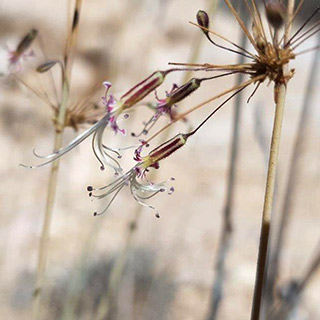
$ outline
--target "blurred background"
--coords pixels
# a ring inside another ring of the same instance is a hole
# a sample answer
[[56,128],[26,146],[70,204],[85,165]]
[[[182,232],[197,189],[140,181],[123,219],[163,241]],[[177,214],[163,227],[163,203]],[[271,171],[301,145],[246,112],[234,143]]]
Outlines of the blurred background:
[[[87,185],[101,186],[114,179],[108,170],[101,172],[92,152],[89,139],[69,154],[62,158],[50,235],[45,286],[43,319],[94,319],[105,298],[111,300],[109,319],[207,319],[215,273],[215,265],[221,230],[229,161],[233,107],[232,101],[219,112],[179,151],[162,163],[154,178],[155,182],[174,177],[174,195],[159,194],[150,201],[160,212],[162,218],[156,219],[152,211],[140,208],[127,190],[123,189],[105,216],[93,217],[93,212],[104,208],[105,201],[91,201],[86,192]],[[39,37],[34,46],[35,56],[28,59],[18,76],[40,91],[46,90],[51,97],[55,95],[48,77],[31,72],[43,60],[40,43],[48,59],[62,59],[66,36],[67,2],[62,0],[50,1],[0,0],[0,35],[1,51],[0,74],[0,143],[2,151],[0,165],[2,185],[0,197],[1,227],[0,252],[0,319],[30,319],[41,231],[44,216],[50,165],[33,171],[19,167],[19,163],[34,164],[37,160],[31,152],[35,148],[41,155],[52,152],[54,132],[52,110],[29,90],[11,77],[6,76],[7,47],[12,49],[31,28],[39,29]],[[211,28],[238,44],[241,36],[240,28],[220,0],[215,13],[213,0],[137,0],[103,1],[83,1],[80,19],[80,29],[71,82],[71,105],[83,100],[95,84],[106,80],[113,83],[112,92],[118,97],[154,71],[168,69],[168,62],[188,62],[198,49],[197,63],[235,64],[238,57],[212,46],[198,29],[187,22],[194,21],[198,9],[212,10]],[[248,319],[251,309],[266,172],[266,147],[270,140],[274,110],[272,86],[264,82],[249,104],[243,103],[241,111],[239,158],[233,218],[234,226],[230,250],[226,262],[225,292],[219,311],[219,319]],[[294,199],[294,205],[281,262],[279,287],[302,276],[319,246],[320,138],[320,102],[319,79],[318,75],[314,81],[310,122],[307,126],[300,177]],[[288,176],[288,169],[314,52],[297,57],[291,66],[296,69],[296,75],[289,83],[282,139],[274,215],[277,221]],[[319,303],[320,277],[318,272],[307,285],[296,313],[296,319],[320,319]],[[230,77],[204,83],[198,91],[179,105],[179,110],[185,110],[231,87],[236,78]],[[200,123],[218,102],[214,102],[192,114],[187,125],[182,123],[170,130],[170,137]],[[150,110],[141,107],[130,115],[130,121],[120,123],[131,132],[151,116]],[[175,83],[182,84],[185,74],[177,73],[169,76],[158,93],[161,98]],[[122,147],[124,139],[109,132],[105,139]],[[79,134],[69,127],[64,134],[65,145]],[[126,168],[133,166],[131,151],[127,151],[123,161]],[[311,12],[318,1],[305,1],[305,10]],[[104,91],[102,85],[91,100],[97,103]],[[316,36],[304,43],[303,48],[316,46]],[[110,294],[110,274],[112,274],[117,291]],[[251,88],[244,92],[244,103],[251,92]],[[296,21],[295,30],[302,22]],[[54,77],[60,77],[54,70]]]

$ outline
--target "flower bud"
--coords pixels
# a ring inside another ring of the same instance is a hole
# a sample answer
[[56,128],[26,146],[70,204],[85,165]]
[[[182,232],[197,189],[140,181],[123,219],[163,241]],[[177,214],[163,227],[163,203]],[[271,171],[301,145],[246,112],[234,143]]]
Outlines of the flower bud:
[[159,71],[155,72],[147,78],[128,91],[128,92],[121,97],[121,98],[123,102],[122,106],[124,110],[130,107],[140,101],[145,97],[151,92],[155,90],[156,88],[162,84],[164,80],[166,75],[171,71],[169,70],[167,71]]
[[29,48],[31,44],[37,36],[38,32],[36,29],[31,29],[27,35],[25,35],[25,36],[18,45],[16,51],[18,54],[22,54],[23,53]]
[[285,12],[285,8],[283,4],[278,1],[274,0],[270,0],[266,5],[266,14],[268,21],[271,25],[273,28],[278,29],[282,26],[284,22]]
[[169,96],[166,103],[169,105],[174,105],[174,104],[179,102],[188,96],[200,87],[201,83],[201,80],[196,78],[192,78],[192,79],[188,81],[188,82],[177,89],[173,91],[173,93],[169,95]]
[[[207,28],[209,28],[209,19],[208,15],[205,11],[201,10],[200,9],[197,13],[197,16],[196,16],[198,24],[202,27]],[[203,29],[201,30],[206,34],[208,34],[208,31]]]
[[156,164],[161,160],[165,159],[173,153],[180,148],[185,145],[189,136],[188,134],[182,134],[180,133],[171,139],[165,142],[150,152],[148,156],[148,166],[151,166]]
[[36,69],[37,72],[42,73],[46,72],[51,69],[54,65],[57,65],[55,64],[59,62],[58,61],[54,61],[55,60],[51,61],[48,61],[38,66]]

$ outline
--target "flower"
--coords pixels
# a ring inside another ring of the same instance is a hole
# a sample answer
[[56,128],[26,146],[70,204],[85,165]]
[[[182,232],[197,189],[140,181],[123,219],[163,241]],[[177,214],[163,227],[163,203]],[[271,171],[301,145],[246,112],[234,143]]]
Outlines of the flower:
[[174,106],[181,101],[191,94],[199,88],[203,79],[193,78],[183,85],[179,87],[178,85],[174,84],[170,92],[166,92],[166,98],[160,100],[155,92],[157,102],[153,103],[148,103],[147,106],[155,111],[151,118],[145,123],[142,131],[138,134],[132,133],[132,136],[138,137],[142,134],[146,135],[149,131],[155,124],[160,117],[165,115],[169,116],[170,120],[174,119],[176,115],[172,108]]
[[36,168],[44,166],[52,162],[66,154],[90,136],[93,135],[92,140],[92,146],[94,154],[101,165],[101,170],[105,170],[105,165],[109,166],[114,169],[115,173],[120,174],[123,170],[114,155],[115,154],[119,159],[121,156],[118,151],[103,144],[103,135],[106,127],[110,124],[111,129],[116,133],[119,132],[125,133],[124,129],[119,129],[117,122],[118,117],[126,110],[132,107],[155,89],[162,84],[167,74],[173,70],[168,70],[164,71],[159,71],[155,72],[135,86],[122,96],[120,100],[116,100],[113,95],[108,93],[112,85],[110,82],[104,82],[103,84],[106,89],[105,95],[102,97],[102,101],[105,107],[105,115],[90,128],[83,132],[68,144],[67,146],[60,149],[51,154],[44,156],[42,156],[33,151],[34,155],[39,158],[45,159],[47,160],[38,165],[28,166],[21,164],[23,167],[32,168]]
[[88,185],[87,189],[90,197],[101,199],[111,196],[111,198],[104,209],[100,213],[95,212],[94,215],[100,215],[106,212],[118,194],[125,186],[129,185],[131,194],[135,200],[141,205],[145,206],[155,211],[155,216],[159,218],[160,216],[158,210],[153,206],[144,202],[153,197],[159,193],[167,191],[169,195],[174,192],[174,188],[167,186],[167,182],[175,179],[173,178],[166,181],[156,184],[147,179],[147,173],[149,172],[149,168],[159,168],[159,162],[166,158],[186,144],[187,140],[191,134],[182,134],[180,133],[151,151],[147,156],[142,157],[140,153],[136,158],[138,162],[132,169],[123,174],[122,174],[111,183],[99,188],[94,188]]
[[16,72],[20,71],[21,67],[21,60],[34,55],[34,54],[32,50],[28,51],[32,43],[38,35],[38,31],[35,29],[31,29],[22,39],[19,43],[16,49],[12,51],[9,51],[9,67],[12,72]]
[[[275,102],[277,102],[279,86],[287,83],[294,76],[295,69],[288,70],[285,66],[299,54],[305,52],[296,53],[295,50],[307,39],[319,31],[318,23],[312,26],[300,36],[301,32],[320,9],[319,5],[316,9],[294,35],[289,38],[286,34],[280,35],[280,28],[284,23],[291,25],[293,21],[286,16],[286,11],[282,3],[276,0],[272,0],[265,3],[266,14],[269,26],[270,36],[268,36],[259,11],[254,2],[251,2],[251,6],[247,3],[248,9],[252,17],[252,32],[250,32],[241,18],[233,6],[230,0],[225,0],[225,2],[238,22],[242,30],[255,50],[255,54],[251,52],[209,29],[209,18],[205,11],[199,10],[197,16],[197,20],[198,24],[193,24],[200,28],[211,43],[218,47],[233,53],[238,54],[251,60],[247,63],[228,65],[216,65],[207,63],[203,64],[171,63],[173,65],[193,67],[205,67],[209,70],[224,71],[233,71],[250,76],[252,85],[256,83],[256,87],[251,97],[262,83],[266,80],[274,83],[274,94]],[[211,34],[223,40],[235,48],[223,46],[212,40]],[[297,10],[293,16],[297,16]]]

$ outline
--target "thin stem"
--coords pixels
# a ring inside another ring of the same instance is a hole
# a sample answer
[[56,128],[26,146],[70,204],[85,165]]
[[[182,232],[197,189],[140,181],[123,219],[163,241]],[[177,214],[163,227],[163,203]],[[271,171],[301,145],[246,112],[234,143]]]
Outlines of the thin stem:
[[259,50],[255,42],[255,41],[250,33],[247,28],[244,22],[239,15],[231,3],[230,0],[224,0],[227,5],[234,16],[238,22],[242,30],[245,34],[253,46],[255,48],[258,53],[259,51]]
[[280,85],[279,90],[278,102],[277,102],[274,120],[273,130],[271,144],[269,160],[264,204],[262,216],[262,224],[261,228],[259,249],[257,266],[256,279],[252,308],[251,320],[259,320],[259,318],[261,303],[262,293],[265,276],[266,260],[268,244],[271,216],[275,183],[276,171],[280,142],[282,124],[286,92],[286,85]]
[[320,7],[318,7],[306,20],[302,25],[295,33],[295,34],[291,36],[291,38],[287,41],[285,43],[284,47],[286,47],[291,44],[293,39],[301,32],[308,23],[317,13],[320,9]]
[[[302,152],[305,144],[306,133],[311,114],[313,95],[315,92],[316,82],[320,61],[319,57],[320,53],[319,51],[315,53],[312,63],[308,82],[306,87],[306,91],[304,97],[304,103],[300,117],[297,132],[290,163],[284,199],[281,211],[279,226],[275,236],[275,246],[272,250],[273,253],[270,257],[269,265],[271,266],[270,271],[268,276],[267,293],[272,294],[274,290],[275,283],[278,277],[281,254],[284,246],[290,219],[291,218],[294,206],[295,195],[297,191],[297,183],[300,179],[301,169]],[[320,45],[320,33],[317,40]]]
[[[236,96],[233,116],[232,139],[230,151],[230,157],[228,175],[226,196],[223,213],[223,223],[215,267],[215,279],[212,287],[210,307],[207,319],[209,320],[213,320],[217,319],[220,305],[224,295],[224,284],[226,276],[226,260],[231,244],[233,226],[232,225],[232,216],[234,203],[236,182],[236,173],[238,165],[239,144],[240,136],[240,121],[241,107],[243,96],[241,92]],[[241,32],[241,47],[245,48],[247,45],[247,38],[245,34]],[[243,74],[239,73],[236,79],[236,85],[240,85],[243,81]],[[244,64],[244,57],[239,57],[239,64]],[[244,7],[242,4],[239,9],[244,13]]]
[[[277,167],[280,143],[282,124],[285,104],[286,92],[287,91],[286,84],[275,84],[275,90],[277,93],[276,105],[270,151],[267,177],[263,210],[262,214],[262,218],[258,257],[254,293],[251,314],[251,320],[259,320],[262,301],[262,296],[266,273],[266,267],[268,247],[270,227],[271,217],[274,198],[274,193],[276,178],[276,171]],[[289,22],[293,14],[295,0],[289,0],[288,4],[287,19]],[[286,22],[284,41],[286,43],[289,37],[291,27],[291,23]],[[288,66],[287,64],[283,66],[283,73],[288,74]]]
[[[54,204],[56,191],[59,166],[59,159],[53,162],[50,173],[46,205],[44,221],[40,241],[37,275],[36,280],[36,284],[34,292],[33,309],[33,314],[35,320],[40,318],[41,305],[47,260],[51,223]],[[62,147],[63,139],[63,135],[68,104],[70,91],[69,80],[70,79],[71,67],[68,57],[72,48],[74,48],[76,36],[78,30],[73,24],[72,29],[67,42],[65,57],[65,72],[63,72],[62,83],[62,97],[57,119],[55,135],[54,150],[58,150]],[[79,12],[82,1],[80,0],[76,0],[73,22],[76,15],[79,19]]]
[[214,35],[232,45],[239,49],[248,54],[247,58],[255,58],[255,55],[248,51],[244,48],[231,41],[225,37],[221,35],[210,29],[190,21],[189,22],[189,23],[205,31]]
[[[263,80],[265,76],[261,75],[251,79],[239,85],[233,87],[197,105],[191,108],[187,111],[179,115],[173,120],[149,138],[146,142],[148,143],[162,132],[169,128],[171,126],[176,122],[182,119],[183,119],[189,114],[209,103],[231,92],[238,90],[240,90],[246,87],[252,83],[259,81],[263,81]],[[223,105],[219,105],[213,112],[215,112],[219,110],[222,106]],[[212,112],[209,116],[210,117],[212,116]],[[196,130],[200,128],[200,126],[196,129]]]
[[[34,292],[34,319],[39,319],[43,286],[44,284],[45,273],[47,258],[49,241],[52,215],[55,198],[57,184],[57,180],[60,160],[58,158],[52,165],[50,173],[46,205],[45,214],[40,242],[37,273],[36,284]],[[69,95],[69,87],[68,83],[65,78],[63,86],[62,101],[59,110],[57,126],[58,125],[55,135],[54,150],[58,150],[62,147],[64,126],[64,122]]]

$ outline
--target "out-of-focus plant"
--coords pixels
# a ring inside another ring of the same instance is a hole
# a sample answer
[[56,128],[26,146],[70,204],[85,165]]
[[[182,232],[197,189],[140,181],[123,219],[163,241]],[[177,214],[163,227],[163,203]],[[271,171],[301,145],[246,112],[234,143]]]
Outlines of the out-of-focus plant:
[[[279,0],[263,1],[269,26],[265,27],[261,14],[254,0],[244,1],[252,18],[252,28],[251,32],[235,9],[230,0],[224,0],[253,48],[254,53],[209,29],[209,17],[205,11],[200,10],[197,15],[197,24],[209,41],[215,46],[226,51],[247,58],[248,62],[234,64],[188,63],[170,63],[176,67],[167,70],[157,71],[133,87],[117,100],[109,91],[111,84],[105,81],[106,95],[101,99],[104,106],[104,114],[94,125],[82,133],[67,146],[61,149],[62,134],[67,118],[67,107],[69,95],[69,81],[71,69],[71,48],[74,48],[81,1],[77,1],[70,34],[67,44],[64,61],[60,63],[62,71],[62,99],[58,110],[55,152],[46,156],[35,155],[44,160],[41,164],[28,167],[33,168],[53,163],[51,180],[55,190],[58,159],[91,136],[94,154],[100,163],[101,170],[110,165],[116,176],[114,181],[100,188],[88,187],[89,196],[99,199],[109,198],[108,204],[101,213],[105,213],[117,195],[124,187],[128,186],[133,198],[140,204],[154,210],[158,218],[159,216],[157,209],[151,205],[147,204],[148,200],[157,194],[167,190],[170,195],[174,189],[163,183],[157,184],[147,179],[149,170],[159,168],[160,163],[186,144],[187,140],[198,132],[211,118],[219,110],[234,97],[250,85],[255,87],[248,99],[248,103],[263,82],[273,83],[274,87],[275,116],[270,151],[260,240],[256,281],[251,319],[259,319],[263,286],[265,281],[266,263],[277,164],[283,114],[288,83],[295,73],[294,69],[289,69],[289,62],[308,50],[297,52],[302,43],[319,31],[319,21],[304,31],[309,21],[319,12],[319,6],[310,18],[290,37],[291,27],[300,7],[294,10],[294,0],[289,0],[286,8]],[[120,117],[128,118],[128,110],[133,110],[142,103],[154,109],[154,116],[144,124],[139,137],[143,135],[147,138],[138,140],[133,156],[137,163],[129,170],[123,170],[120,160],[122,150],[133,147],[129,145],[119,148],[111,148],[102,140],[107,126],[116,133],[125,134],[125,130],[119,127],[118,122]],[[174,107],[194,92],[199,90],[203,81],[208,81],[235,74],[240,74],[249,78],[180,114],[173,111]],[[177,122],[184,119],[193,112],[214,101],[229,94],[225,100],[212,110],[206,118],[191,131],[174,135],[144,155],[145,149],[149,147],[154,138]],[[158,98],[153,102],[143,101],[150,93],[156,93],[156,89],[163,85],[169,74],[184,71],[214,73],[214,76],[196,77],[182,84],[173,86],[163,99]],[[168,116],[169,123],[150,136],[148,131],[156,127],[156,123],[160,116]],[[38,71],[45,72],[55,65],[55,60],[39,66]],[[52,211],[54,191],[49,191],[48,210]],[[47,240],[45,235],[41,243],[45,244]],[[77,128],[71,120],[70,125]],[[219,44],[222,39],[226,44]],[[46,259],[41,259],[42,265]]]

